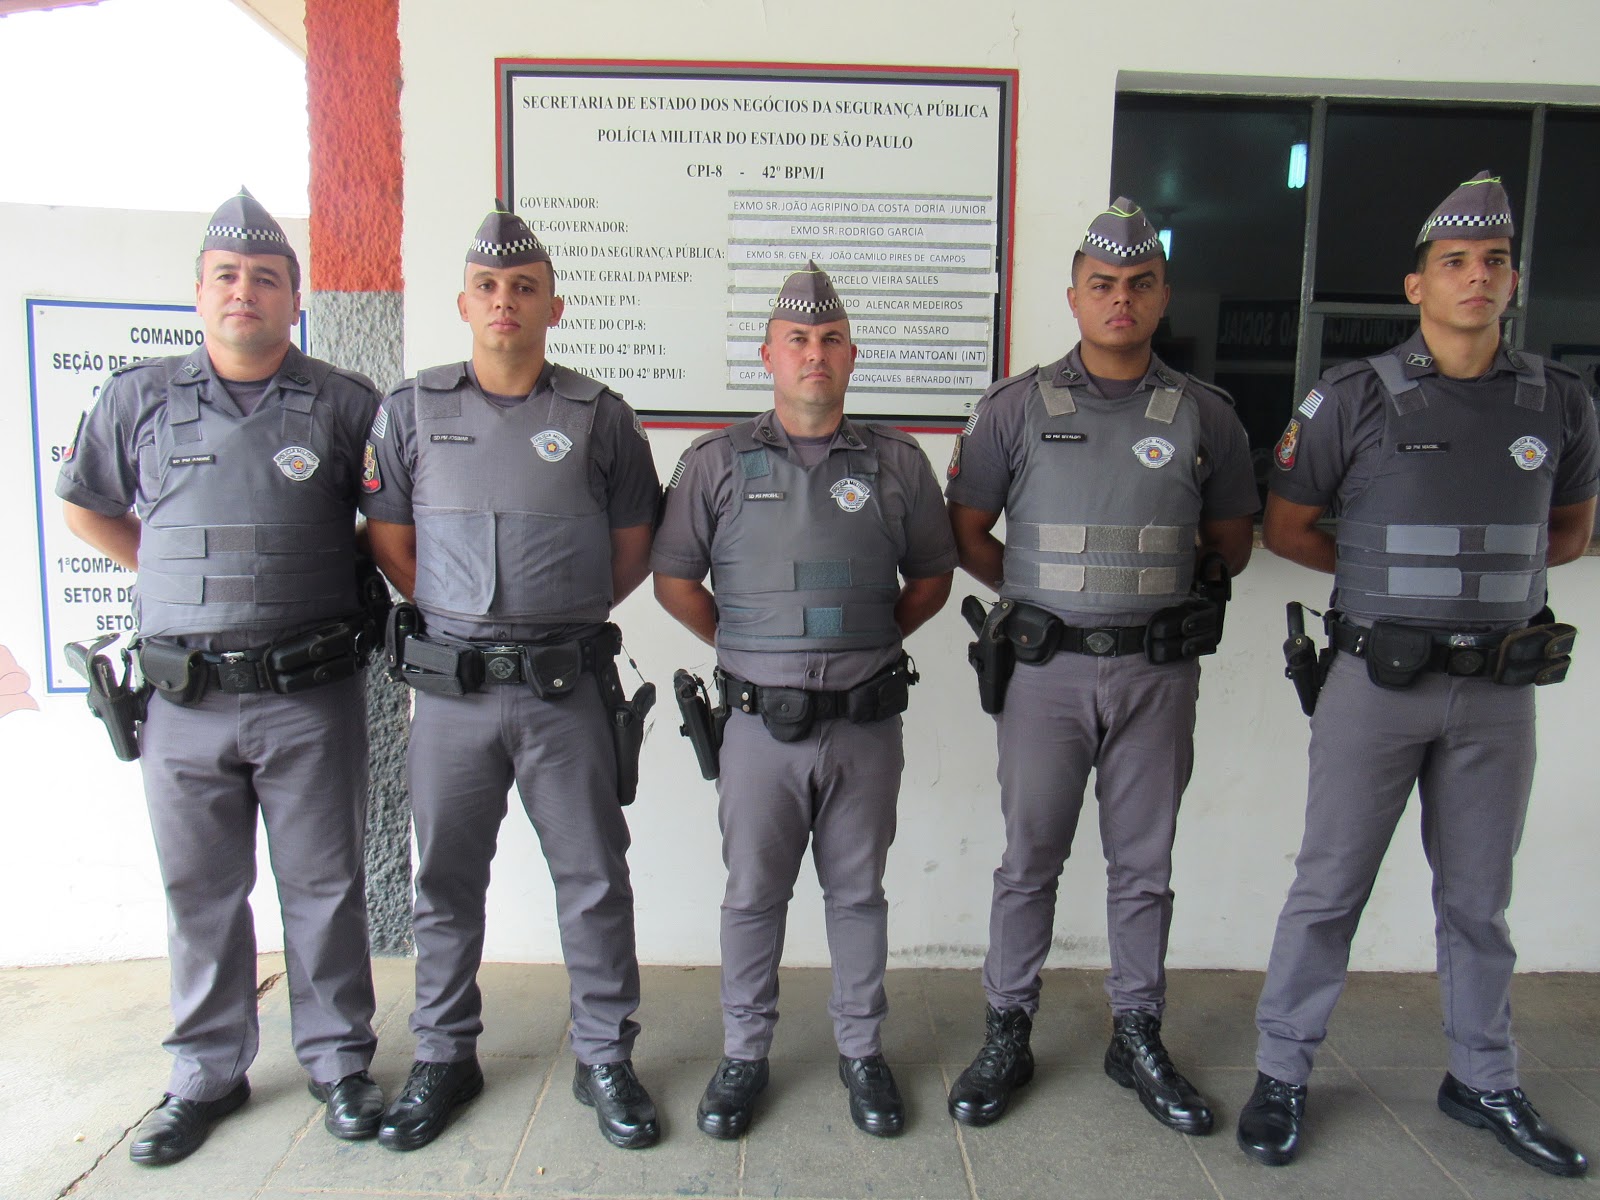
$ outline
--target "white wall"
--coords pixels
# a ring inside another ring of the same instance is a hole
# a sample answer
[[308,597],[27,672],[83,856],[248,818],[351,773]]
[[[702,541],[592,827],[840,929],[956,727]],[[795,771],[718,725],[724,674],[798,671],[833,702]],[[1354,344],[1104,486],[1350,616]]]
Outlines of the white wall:
[[[209,213],[168,213],[0,204],[0,374],[6,399],[0,405],[0,444],[9,448],[9,469],[0,473],[0,541],[5,557],[0,576],[0,640],[30,677],[37,710],[14,710],[0,717],[0,822],[0,965],[93,961],[165,954],[165,909],[136,765],[119,763],[80,694],[46,694],[24,299],[45,298],[175,304],[193,304],[193,263]],[[270,882],[256,890],[258,933],[263,950],[282,946]],[[307,222],[285,219],[282,223],[306,266]],[[53,503],[53,477],[45,477],[46,503]],[[262,855],[260,878],[271,879]]]
[[[1114,86],[1120,71],[1346,79],[1472,79],[1446,92],[1503,96],[1592,82],[1593,62],[1571,29],[1587,27],[1587,0],[1525,4],[1514,26],[1487,0],[1458,0],[1445,38],[1426,8],[1350,0],[1317,25],[1280,26],[1282,7],[1233,0],[1148,6],[1137,17],[1037,0],[991,9],[943,0],[817,0],[803,7],[730,0],[595,0],[579,5],[480,0],[470,22],[441,0],[408,0],[402,6],[406,187],[407,370],[465,355],[468,343],[453,308],[462,254],[494,188],[493,58],[501,56],[848,62],[1018,67],[1021,92],[1012,362],[1019,367],[1058,355],[1076,335],[1061,299],[1064,266],[1086,223],[1106,199]],[[0,475],[0,528],[14,568],[0,576],[0,637],[34,678],[42,710],[0,716],[0,801],[7,822],[0,857],[0,965],[161,954],[163,914],[135,768],[116,763],[78,697],[44,697],[32,482],[19,453],[17,470]],[[1326,580],[1262,554],[1241,582],[1224,651],[1205,665],[1195,778],[1179,830],[1172,965],[1261,967],[1291,870],[1301,825],[1306,731],[1279,660],[1284,601],[1326,599]],[[989,880],[1001,847],[991,734],[963,657],[967,634],[952,606],[909,643],[924,674],[907,718],[907,769],[888,880],[894,964],[976,965],[986,939]],[[1,365],[12,399],[0,407],[0,438],[13,447],[30,445],[21,296],[34,295],[186,302],[200,216],[0,207]],[[1524,969],[1600,968],[1600,940],[1587,916],[1598,898],[1590,848],[1600,842],[1600,812],[1589,768],[1594,709],[1600,700],[1600,649],[1581,657],[1568,684],[1540,693],[1543,751],[1511,915]],[[721,874],[713,786],[700,780],[669,699],[662,699],[645,750],[641,798],[630,814],[641,955],[649,962],[714,963]],[[1433,958],[1427,877],[1412,812],[1398,837],[1357,940],[1357,967],[1431,969]],[[503,831],[491,895],[489,958],[547,961],[560,957],[548,878],[527,822],[516,816]],[[1062,888],[1054,965],[1104,963],[1103,872],[1093,823],[1086,818]],[[709,669],[710,653],[660,613],[646,591],[617,611],[638,664],[664,690],[675,666]],[[786,962],[826,961],[816,882],[803,875],[792,910]],[[1600,611],[1600,559],[1587,559],[1555,575],[1557,607],[1583,625]],[[690,437],[682,431],[652,433],[663,476]],[[949,457],[949,436],[922,439],[937,468]],[[262,915],[263,945],[276,944],[270,912]]]
[[[1019,68],[1020,91],[1012,361],[1017,368],[1056,356],[1077,336],[1062,299],[1065,266],[1086,224],[1107,198],[1114,98],[1119,72],[1459,82],[1407,89],[1451,97],[1564,94],[1569,101],[1600,102],[1592,56],[1570,32],[1593,19],[1588,0],[1536,1],[1508,22],[1503,7],[1483,0],[1453,4],[1447,37],[1430,7],[1355,0],[1327,9],[1225,0],[1185,5],[1166,0],[1125,13],[1041,0],[989,6],[943,0],[820,0],[800,6],[741,0],[593,0],[581,5],[482,0],[469,23],[440,0],[402,0],[406,205],[406,370],[464,356],[469,344],[453,309],[463,251],[495,184],[494,58],[505,57],[915,64]],[[1306,724],[1281,673],[1282,609],[1286,599],[1325,600],[1326,581],[1263,554],[1242,582],[1226,652],[1206,665],[1196,778],[1179,831],[1173,965],[1262,966],[1297,848],[1304,789]],[[924,675],[907,719],[907,769],[888,880],[894,962],[975,965],[985,946],[990,875],[1001,851],[992,736],[964,660],[965,629],[952,607],[910,641]],[[1522,857],[1515,918],[1523,967],[1600,966],[1600,942],[1579,916],[1597,890],[1582,850],[1600,830],[1586,763],[1584,710],[1600,697],[1600,660],[1590,660],[1542,700],[1545,755]],[[650,961],[714,962],[722,876],[712,786],[700,780],[666,699],[645,748],[643,794],[631,814],[641,954]],[[1427,969],[1433,960],[1427,878],[1412,816],[1380,881],[1356,951],[1359,966]],[[558,955],[548,879],[525,821],[510,821],[503,833],[491,898],[490,957],[550,959]],[[1063,885],[1055,964],[1104,962],[1103,872],[1094,824],[1086,819]],[[648,596],[631,597],[617,613],[644,672],[663,686],[676,665],[709,669],[711,653],[667,619]],[[815,878],[804,873],[792,908],[786,962],[826,962]],[[1557,595],[1568,614],[1590,614],[1600,596],[1600,560],[1585,560],[1558,576]],[[664,476],[690,435],[659,429],[651,434]],[[942,469],[951,439],[924,437],[929,456]]]

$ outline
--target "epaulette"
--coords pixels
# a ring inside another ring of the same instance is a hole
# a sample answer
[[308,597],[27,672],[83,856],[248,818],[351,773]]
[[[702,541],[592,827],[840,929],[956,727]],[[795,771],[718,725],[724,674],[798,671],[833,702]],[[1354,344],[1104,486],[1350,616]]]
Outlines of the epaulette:
[[375,394],[381,394],[371,379],[362,373],[330,363],[330,375],[335,375],[355,383]]
[[1186,387],[1191,385],[1198,391],[1209,393],[1221,400],[1231,407],[1235,407],[1235,401],[1229,392],[1214,383],[1203,380],[1193,375],[1186,375]]
[[894,441],[920,448],[919,444],[913,436],[891,425],[872,422],[860,422],[856,427],[869,430],[874,436],[885,440]]
[[1548,373],[1569,377],[1581,383],[1583,379],[1583,373],[1566,363],[1556,361],[1547,357],[1542,360]]
[[604,392],[608,390],[605,384],[559,364],[553,364],[551,383],[552,389],[565,398],[582,403],[592,403]]
[[[138,360],[115,368],[110,372],[110,377],[118,377],[141,368],[152,368],[170,360],[163,358],[151,358]],[[182,361],[183,356],[179,356],[176,361]]]
[[423,369],[415,377],[414,382],[415,386],[434,391],[445,391],[452,390],[461,385],[467,378],[465,362],[456,362]]
[[1365,358],[1358,358],[1338,365],[1325,371],[1321,377],[1325,381],[1329,383],[1336,383],[1365,371],[1370,372],[1374,371],[1371,365]]
[[700,435],[691,442],[689,449],[696,450],[713,442],[720,439],[728,439],[732,426],[724,426],[724,427],[708,431]]

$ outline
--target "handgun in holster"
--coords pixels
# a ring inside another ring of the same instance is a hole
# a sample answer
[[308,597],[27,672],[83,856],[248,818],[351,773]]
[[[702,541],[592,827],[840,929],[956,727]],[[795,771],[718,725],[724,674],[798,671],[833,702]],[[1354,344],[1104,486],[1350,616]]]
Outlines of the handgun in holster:
[[70,643],[64,648],[68,662],[88,683],[87,705],[105,727],[117,758],[123,761],[135,761],[140,755],[140,735],[145,716],[149,690],[147,686],[131,687],[132,653],[126,646],[122,651],[123,670],[120,680],[110,657],[100,652],[119,635],[109,634],[87,643],[81,642]]
[[1003,711],[1006,688],[1015,666],[1015,649],[1004,629],[1016,606],[1014,601],[1002,598],[986,611],[978,597],[969,595],[961,602],[961,614],[975,633],[977,639],[968,646],[967,656],[978,677],[980,706],[984,712],[993,715]]
[[1305,631],[1304,608],[1299,602],[1289,602],[1286,607],[1288,637],[1282,646],[1286,664],[1285,675],[1294,686],[1303,712],[1309,717],[1314,713],[1321,688],[1334,652],[1331,646],[1319,651],[1314,641]]
[[717,780],[720,770],[719,756],[724,731],[730,712],[725,703],[712,708],[704,680],[684,669],[677,669],[673,677],[673,689],[683,721],[679,732],[691,742],[703,777],[707,780]]
[[[600,637],[595,652],[603,659],[594,663],[594,671],[608,715],[611,738],[618,771],[618,800],[623,807],[632,804],[637,796],[640,759],[645,732],[645,720],[656,702],[657,690],[653,683],[644,680],[631,698],[626,695],[614,657],[621,649],[621,632],[615,625],[608,624]],[[610,658],[604,656],[607,649],[611,650]]]
[[384,648],[386,632],[393,599],[387,582],[371,558],[358,553],[355,565],[360,618],[355,647],[363,667],[380,655]]
[[1197,567],[1191,590],[1200,598],[1209,601],[1216,606],[1216,640],[1220,642],[1224,630],[1226,607],[1232,597],[1231,573],[1223,556],[1214,550],[1203,555]]

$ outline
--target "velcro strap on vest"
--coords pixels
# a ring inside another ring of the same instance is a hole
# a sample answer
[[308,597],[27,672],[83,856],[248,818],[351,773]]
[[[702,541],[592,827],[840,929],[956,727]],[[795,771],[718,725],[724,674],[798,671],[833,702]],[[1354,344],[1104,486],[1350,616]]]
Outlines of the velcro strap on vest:
[[1512,604],[1528,601],[1540,571],[1487,572],[1463,571],[1454,567],[1395,566],[1374,566],[1342,562],[1339,566],[1340,586],[1371,594],[1401,597],[1466,598],[1492,604]]
[[201,559],[213,554],[233,553],[275,555],[304,555],[310,553],[346,553],[343,547],[329,545],[325,526],[312,524],[272,524],[268,525],[233,525],[164,527],[145,525],[141,538],[141,550],[158,559]]
[[1069,554],[1106,553],[1178,554],[1193,548],[1196,526],[1130,526],[1018,523],[1007,525],[1007,544],[1017,549]]
[[1047,563],[1039,565],[1037,586],[1046,590],[1061,592],[1089,592],[1112,595],[1171,595],[1179,592],[1180,572],[1178,567],[1160,567],[1140,568]]
[[1384,525],[1345,520],[1340,523],[1339,542],[1345,546],[1397,555],[1449,557],[1478,553],[1512,555],[1532,558],[1542,557],[1547,547],[1548,526],[1541,524],[1517,525]]
[[222,576],[182,575],[141,569],[137,586],[140,595],[148,600],[176,604],[237,603],[285,603],[314,601],[338,597],[348,592],[351,586],[351,569],[346,562],[316,572],[263,574],[255,576]]

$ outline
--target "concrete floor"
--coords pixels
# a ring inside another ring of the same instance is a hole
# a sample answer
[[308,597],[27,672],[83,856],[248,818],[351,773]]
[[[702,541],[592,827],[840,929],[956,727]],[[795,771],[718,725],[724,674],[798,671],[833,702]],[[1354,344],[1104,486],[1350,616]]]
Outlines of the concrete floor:
[[[1532,1198],[1600,1195],[1600,1177],[1557,1181],[1510,1158],[1489,1136],[1446,1119],[1433,1105],[1445,1055],[1431,976],[1355,975],[1339,1008],[1311,1090],[1304,1152],[1293,1166],[1272,1170],[1245,1160],[1233,1142],[1233,1120],[1253,1081],[1251,1016],[1261,976],[1242,972],[1173,972],[1167,1039],[1177,1061],[1218,1107],[1218,1131],[1190,1139],[1161,1128],[1099,1068],[1108,1026],[1097,971],[1050,971],[1034,1040],[1040,1071],[1005,1121],[982,1131],[962,1128],[946,1117],[943,1093],[979,1044],[983,1000],[975,971],[904,970],[891,973],[886,1049],[909,1105],[906,1136],[880,1142],[850,1125],[825,1009],[828,981],[822,970],[787,970],[771,1086],[744,1141],[715,1143],[694,1128],[695,1103],[721,1049],[714,968],[647,968],[636,1063],[662,1114],[663,1142],[647,1152],[616,1151],[599,1138],[592,1113],[571,1099],[564,971],[555,966],[489,965],[483,970],[487,1029],[479,1049],[489,1086],[436,1144],[408,1155],[328,1138],[290,1050],[281,958],[263,958],[262,1052],[251,1073],[254,1097],[189,1160],[164,1169],[136,1168],[127,1158],[126,1137],[158,1096],[166,1071],[165,961],[0,971],[0,1195],[10,1200],[105,1196],[117,1200],[354,1200],[358,1197],[746,1197],[996,1200],[1283,1197]],[[1600,1152],[1600,975],[1529,975],[1517,979],[1515,1001],[1526,1088],[1543,1113],[1591,1153]],[[406,1027],[411,963],[377,960],[381,1046],[373,1073],[391,1093],[404,1080],[413,1044]]]

